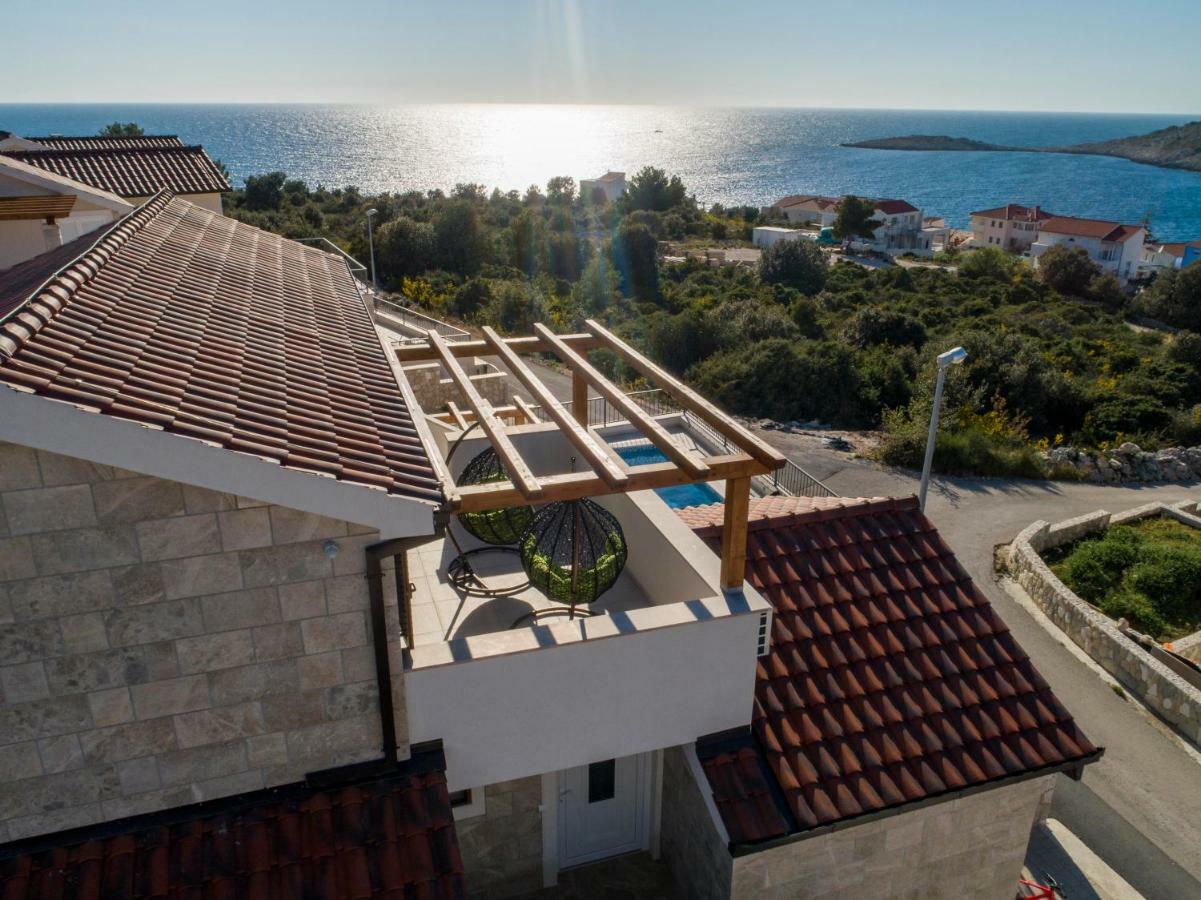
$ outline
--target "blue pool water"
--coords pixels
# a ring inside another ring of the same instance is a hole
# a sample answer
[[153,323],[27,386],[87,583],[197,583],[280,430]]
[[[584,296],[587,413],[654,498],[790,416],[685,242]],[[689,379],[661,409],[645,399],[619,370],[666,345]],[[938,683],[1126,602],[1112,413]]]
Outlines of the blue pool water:
[[[656,493],[673,509],[722,503],[723,497],[707,483],[694,483],[685,485],[656,489]],[[668,461],[667,457],[657,448],[652,445],[639,445],[615,449],[619,456],[631,466]]]

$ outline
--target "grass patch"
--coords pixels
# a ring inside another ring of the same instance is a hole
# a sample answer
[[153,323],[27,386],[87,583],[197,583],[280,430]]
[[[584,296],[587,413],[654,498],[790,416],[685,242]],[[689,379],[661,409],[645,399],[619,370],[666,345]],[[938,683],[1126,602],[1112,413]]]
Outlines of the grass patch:
[[1126,618],[1133,627],[1161,641],[1169,641],[1201,629],[1201,532],[1167,517],[1159,516],[1141,520],[1133,524],[1110,527],[1100,534],[1047,552],[1044,558],[1054,573],[1078,595],[1113,619]]

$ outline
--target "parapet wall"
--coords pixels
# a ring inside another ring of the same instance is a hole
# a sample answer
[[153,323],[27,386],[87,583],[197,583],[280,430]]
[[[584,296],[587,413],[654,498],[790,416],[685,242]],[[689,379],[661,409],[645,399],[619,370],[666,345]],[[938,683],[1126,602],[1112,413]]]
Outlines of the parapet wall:
[[1042,552],[1102,530],[1109,526],[1157,515],[1167,516],[1201,529],[1201,519],[1196,516],[1197,502],[1187,502],[1170,506],[1160,503],[1147,504],[1115,515],[1099,511],[1052,525],[1039,520],[1021,532],[1008,549],[1007,563],[1010,573],[1047,616],[1069,637],[1123,686],[1191,741],[1201,745],[1201,690],[1191,684],[1124,633],[1115,622],[1071,591],[1050,569],[1041,557]]

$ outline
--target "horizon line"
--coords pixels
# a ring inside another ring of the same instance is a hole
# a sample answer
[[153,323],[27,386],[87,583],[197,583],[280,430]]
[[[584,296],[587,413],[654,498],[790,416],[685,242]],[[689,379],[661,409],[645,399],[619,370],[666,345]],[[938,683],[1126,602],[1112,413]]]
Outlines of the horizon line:
[[609,107],[690,109],[821,111],[866,112],[924,112],[1013,114],[1034,115],[1076,115],[1158,117],[1201,117],[1201,112],[1092,110],[990,108],[833,106],[810,105],[798,106],[775,104],[702,104],[655,102],[541,101],[459,100],[390,102],[382,101],[291,101],[269,100],[187,100],[179,101],[157,100],[18,100],[0,102],[0,107],[75,106],[267,106],[391,108],[449,106],[578,107]]

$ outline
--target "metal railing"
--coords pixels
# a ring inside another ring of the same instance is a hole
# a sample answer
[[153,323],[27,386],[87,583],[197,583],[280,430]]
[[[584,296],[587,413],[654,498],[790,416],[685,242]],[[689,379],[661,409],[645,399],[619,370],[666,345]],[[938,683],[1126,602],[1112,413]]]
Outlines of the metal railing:
[[432,329],[449,341],[467,340],[473,338],[469,332],[446,323],[389,300],[376,296],[374,302],[376,311],[382,313],[402,326],[417,332],[414,336],[403,338],[404,341],[423,341],[427,332]]
[[329,252],[332,252],[342,257],[346,262],[352,273],[356,275],[366,275],[367,271],[367,267],[328,239],[323,237],[317,237],[313,238],[299,238],[294,240],[300,243],[316,245],[321,244],[328,248]]
[[[761,496],[782,495],[812,497],[837,497],[836,493],[818,479],[787,458],[784,467],[766,475],[752,476],[752,487]],[[722,435],[701,418],[682,408],[664,391],[658,388],[630,392],[625,394],[652,416],[680,413],[689,432],[700,437],[712,446],[721,448],[723,452],[730,453],[737,449]],[[625,422],[626,418],[603,397],[591,397],[588,402],[588,427],[604,427]],[[530,405],[533,411],[543,417],[541,405]],[[571,409],[572,400],[561,402],[564,408]]]

